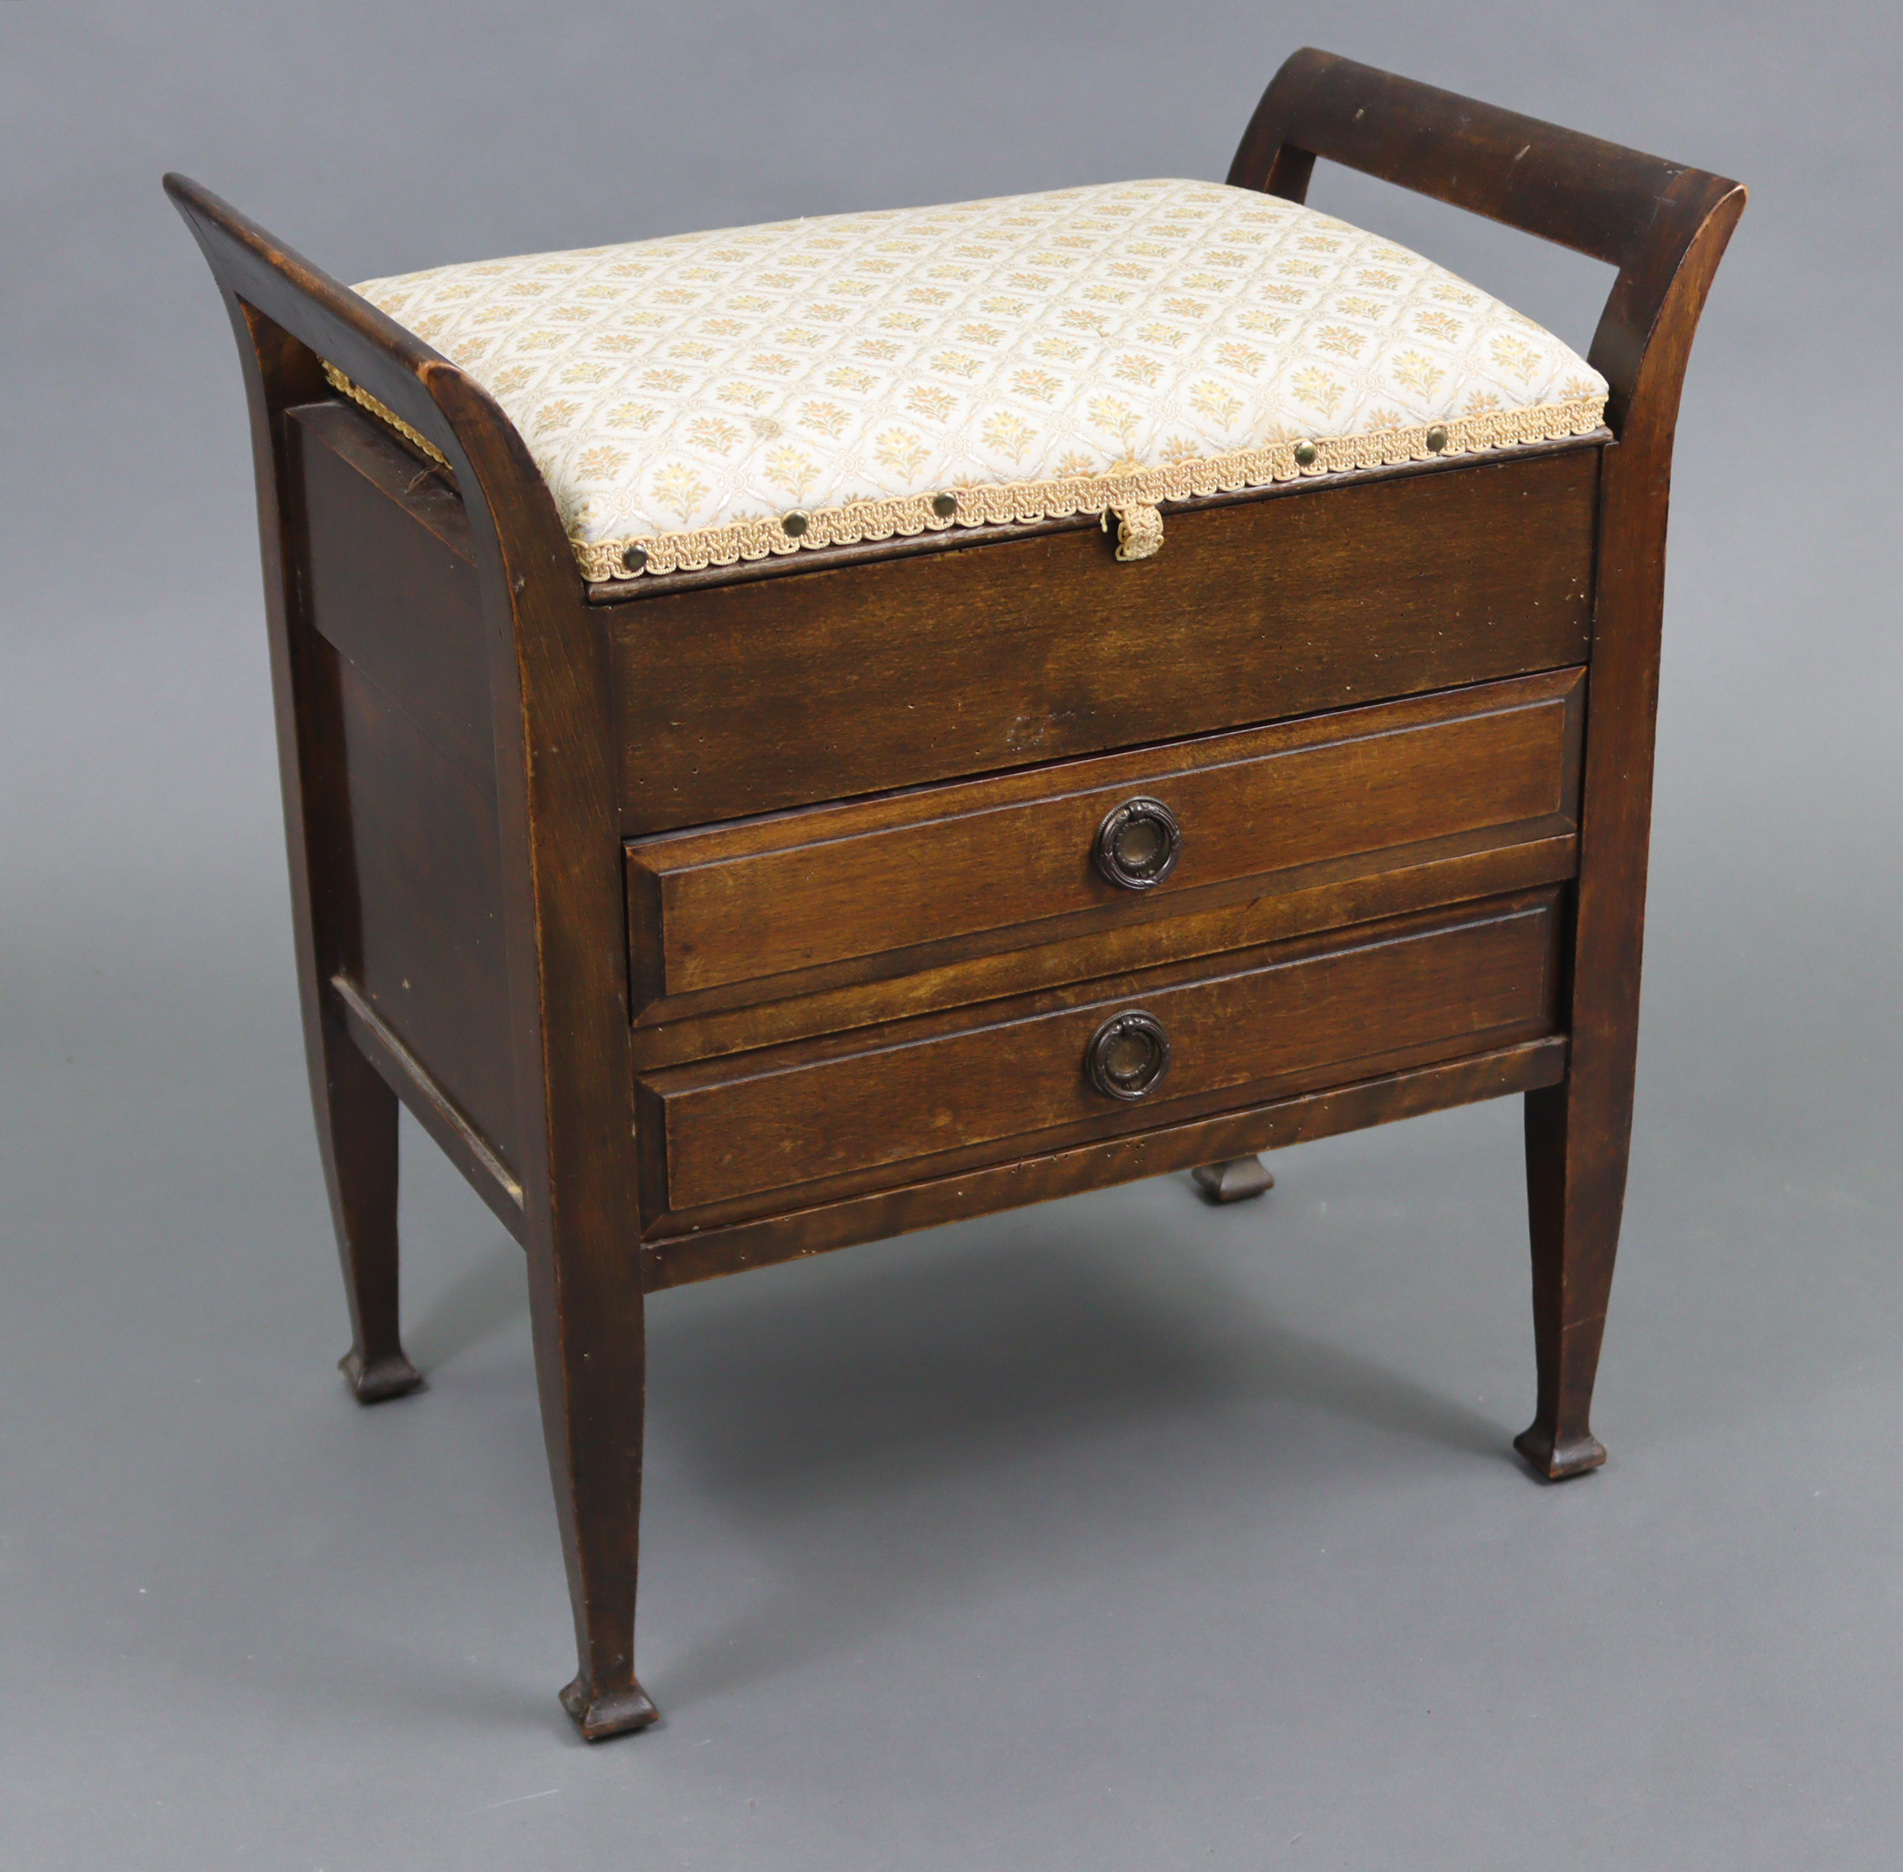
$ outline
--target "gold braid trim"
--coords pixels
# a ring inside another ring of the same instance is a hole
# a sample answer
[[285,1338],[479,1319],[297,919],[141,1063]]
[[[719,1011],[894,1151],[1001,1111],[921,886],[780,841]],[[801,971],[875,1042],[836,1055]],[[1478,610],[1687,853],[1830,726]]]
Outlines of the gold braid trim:
[[[933,511],[934,494],[856,501],[808,511],[804,533],[790,538],[778,516],[753,517],[721,526],[588,543],[572,541],[585,578],[594,583],[720,565],[827,546],[966,527],[1018,523],[1110,509],[1121,510],[1352,470],[1502,448],[1593,432],[1603,425],[1605,397],[1594,396],[1352,436],[1314,439],[1314,461],[1298,465],[1294,437],[1257,448],[1118,474],[955,488],[954,514],[943,518]],[[641,574],[629,573],[622,557],[631,546],[647,553]],[[1443,428],[1447,439],[1440,451],[1428,448],[1429,427]]]
[[323,365],[325,377],[333,387],[377,417],[438,465],[454,476],[447,459],[435,445],[382,402],[326,361]]
[[[1256,448],[1107,475],[973,486],[900,497],[858,500],[808,511],[799,537],[788,535],[779,515],[749,517],[725,525],[592,542],[570,539],[584,579],[597,583],[725,565],[841,544],[1142,507],[1366,468],[1437,459],[1593,433],[1604,425],[1605,397],[1584,397],[1342,437],[1288,438]],[[326,362],[325,375],[336,388],[384,421],[434,460],[448,467],[439,450],[385,406]],[[947,491],[956,503],[950,516],[938,515],[933,505]],[[646,555],[635,572],[628,569],[624,558],[632,547]],[[1445,432],[1441,449],[1428,448],[1432,429]],[[1313,460],[1298,464],[1296,447],[1313,448]]]

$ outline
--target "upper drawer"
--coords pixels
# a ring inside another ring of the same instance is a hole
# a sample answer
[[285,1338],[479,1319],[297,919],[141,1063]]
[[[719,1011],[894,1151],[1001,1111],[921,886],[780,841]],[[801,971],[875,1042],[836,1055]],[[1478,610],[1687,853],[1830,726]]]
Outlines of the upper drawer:
[[623,831],[634,835],[1161,741],[1586,661],[1598,466],[1596,444],[1566,450],[1167,511],[1167,542],[1155,559],[1120,564],[1095,526],[653,596],[603,609],[617,710]]
[[1575,807],[1583,671],[1567,670],[1247,731],[738,825],[656,837],[628,846],[636,1011],[649,1023],[705,1008],[787,995],[1186,911],[1230,895],[1301,888],[1322,864],[1360,854],[1387,854],[1464,834],[1497,834],[1497,841],[1570,831]]

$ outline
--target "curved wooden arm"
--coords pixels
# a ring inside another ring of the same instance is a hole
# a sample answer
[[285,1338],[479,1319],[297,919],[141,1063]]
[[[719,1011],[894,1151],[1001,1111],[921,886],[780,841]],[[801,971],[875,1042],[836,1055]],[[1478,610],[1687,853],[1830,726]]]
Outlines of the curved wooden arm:
[[1668,322],[1689,342],[1719,257],[1745,202],[1745,189],[1731,181],[1307,47],[1288,58],[1265,92],[1230,166],[1229,184],[1301,201],[1318,156],[1591,255],[1620,269],[1591,346],[1590,360],[1612,385],[1609,421],[1622,438],[1642,388],[1653,407],[1643,415],[1670,428],[1682,375],[1683,346],[1671,371],[1646,370],[1647,352]]
[[1557,1478],[1605,1460],[1587,1422],[1624,1198],[1635,1072],[1671,461],[1680,392],[1692,340],[1718,263],[1747,199],[1733,182],[1310,49],[1294,54],[1269,85],[1236,155],[1229,182],[1301,201],[1318,155],[1596,257],[1619,269],[1589,353],[1612,387],[1607,417],[1619,440],[1603,449],[1565,1083],[1528,1096],[1527,1150],[1540,1382],[1536,1420],[1517,1445],[1541,1473]]
[[436,351],[350,289],[283,244],[239,210],[189,178],[175,173],[164,176],[163,186],[201,246],[220,286],[274,321],[324,360],[335,365],[440,448],[447,440],[445,419],[427,385],[433,369],[455,369]]
[[246,328],[239,336],[262,352],[285,347],[258,325],[258,315],[311,355],[301,362],[281,355],[254,387],[254,415],[301,397],[329,395],[309,368],[311,359],[329,362],[429,441],[448,459],[476,522],[507,513],[497,545],[553,558],[568,569],[561,582],[582,589],[552,497],[514,426],[492,397],[461,369],[347,286],[309,262],[239,210],[188,177],[166,174],[163,187],[195,236],[234,315]]
[[349,798],[310,601],[309,538],[284,410],[329,395],[319,360],[332,363],[442,451],[455,474],[470,528],[489,666],[510,1032],[537,1372],[583,1665],[577,1692],[588,1722],[637,1722],[653,1715],[632,1676],[633,1548],[640,1480],[642,1299],[631,1159],[635,1136],[613,733],[604,646],[555,502],[517,431],[486,391],[454,364],[198,184],[170,175],[164,185],[203,248],[232,318],[247,379],[307,1046],[321,1130],[326,1121],[338,953],[313,867],[348,849]]

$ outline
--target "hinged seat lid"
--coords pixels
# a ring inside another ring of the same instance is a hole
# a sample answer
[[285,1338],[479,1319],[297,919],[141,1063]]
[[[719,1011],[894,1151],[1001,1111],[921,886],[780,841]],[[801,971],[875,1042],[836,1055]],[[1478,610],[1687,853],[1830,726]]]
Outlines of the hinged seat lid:
[[1225,185],[1163,178],[911,210],[847,214],[432,269],[364,284],[357,290],[484,385],[519,430],[550,488],[588,580],[605,581],[901,535],[1140,507],[1295,478],[1591,433],[1602,424],[1607,382],[1553,334],[1408,249],[1298,204]]

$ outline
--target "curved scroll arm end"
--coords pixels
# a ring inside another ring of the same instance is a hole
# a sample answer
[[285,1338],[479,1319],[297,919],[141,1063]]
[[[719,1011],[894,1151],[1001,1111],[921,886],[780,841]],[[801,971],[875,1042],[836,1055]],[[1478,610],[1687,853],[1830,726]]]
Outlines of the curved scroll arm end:
[[1588,357],[1611,386],[1606,421],[1625,444],[1647,440],[1671,442],[1691,345],[1717,270],[1749,198],[1746,186],[1724,178],[1687,170],[1683,175],[1684,197],[1661,217],[1678,225],[1642,250],[1620,273],[1597,326]]
[[1283,142],[1283,128],[1293,120],[1295,101],[1311,91],[1330,67],[1341,62],[1337,56],[1313,47],[1304,47],[1291,54],[1277,71],[1262,96],[1239,145],[1226,179],[1229,186],[1254,190],[1298,202],[1304,201],[1315,161],[1314,153]]
[[445,362],[433,348],[225,200],[188,177],[169,172],[162,184],[199,244],[220,287],[276,322],[302,343],[360,383],[440,446],[442,419],[417,382],[423,366],[432,360]]
[[518,429],[487,390],[451,361],[435,358],[418,372],[424,388],[452,429],[489,510],[503,557],[511,608],[519,610],[516,599],[532,584],[538,591],[560,591],[579,602],[585,594],[584,580],[552,493]]
[[254,345],[270,343],[287,356],[302,347],[303,364],[288,375],[282,358],[276,388],[257,387],[274,408],[293,387],[298,395],[321,394],[315,360],[331,364],[427,440],[447,459],[467,497],[476,489],[509,547],[554,558],[564,571],[560,588],[582,586],[554,501],[518,432],[494,399],[459,367],[349,287],[311,263],[235,207],[188,177],[171,172],[162,184],[204,252],[216,280]]

